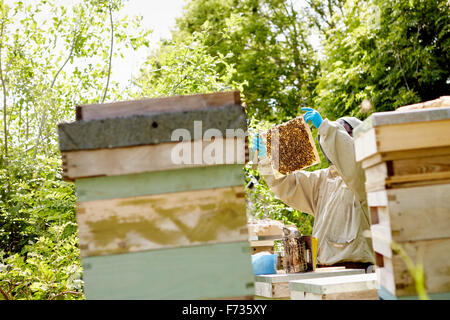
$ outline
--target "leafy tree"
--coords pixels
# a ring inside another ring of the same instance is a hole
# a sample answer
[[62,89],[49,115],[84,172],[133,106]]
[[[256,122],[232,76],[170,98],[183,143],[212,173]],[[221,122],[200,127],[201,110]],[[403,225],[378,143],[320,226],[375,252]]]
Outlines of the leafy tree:
[[[226,57],[219,53],[217,56],[213,56],[209,53],[205,44],[206,35],[212,30],[206,23],[200,32],[195,32],[192,34],[187,34],[183,40],[166,40],[162,46],[152,54],[142,66],[139,75],[133,84],[139,89],[134,93],[134,97],[153,97],[212,92],[243,88],[242,85],[232,80],[232,76],[236,73],[234,67],[226,61]],[[225,70],[223,73],[219,73],[218,68]]]
[[75,114],[74,105],[122,99],[129,92],[119,92],[117,83],[111,81],[111,60],[122,55],[124,49],[148,46],[147,31],[139,28],[140,18],[116,19],[117,13],[123,5],[123,1],[113,0],[91,1],[74,1],[69,5],[61,5],[55,0],[29,1],[11,1],[0,1],[0,105],[2,110],[0,167],[0,299],[83,299],[83,285],[75,217],[76,196],[73,184],[62,181],[60,153],[58,149],[56,130],[58,122],[73,121]]
[[450,18],[448,1],[422,0],[401,0],[391,1],[377,0],[369,1],[346,1],[342,12],[336,12],[332,18],[333,24],[326,29],[326,38],[324,42],[324,58],[321,62],[321,73],[316,90],[315,101],[327,115],[334,118],[346,115],[355,115],[363,118],[367,115],[360,108],[361,103],[369,101],[373,106],[373,111],[393,110],[397,107],[417,102],[430,100],[449,93],[450,67],[449,32]]
[[[243,93],[248,115],[273,121],[283,121],[297,115],[299,106],[310,105],[313,80],[316,72],[314,52],[307,40],[308,30],[302,15],[297,11],[292,1],[274,0],[252,0],[236,1],[194,0],[188,3],[183,15],[177,22],[178,28],[174,31],[173,36],[183,38],[185,34],[200,31],[203,24],[207,23],[212,26],[213,32],[209,33],[205,42],[210,53],[214,55],[221,54],[228,57],[227,61],[235,66],[236,71],[232,79],[239,83],[246,83],[243,87]],[[229,36],[224,37],[222,31],[228,27]]]
[[82,280],[82,270],[79,257],[78,238],[77,233],[72,231],[76,228],[76,224],[69,222],[59,225],[52,225],[48,231],[47,235],[40,236],[34,244],[27,246],[27,254],[25,259],[19,254],[10,255],[5,258],[0,250],[0,297],[6,300],[31,299],[43,299],[47,300],[70,299],[75,299],[84,298],[83,289],[84,284]]

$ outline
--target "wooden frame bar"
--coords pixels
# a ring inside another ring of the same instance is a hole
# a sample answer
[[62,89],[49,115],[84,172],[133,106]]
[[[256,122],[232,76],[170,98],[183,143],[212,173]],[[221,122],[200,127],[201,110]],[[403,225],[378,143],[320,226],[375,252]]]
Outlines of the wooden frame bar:
[[236,91],[231,91],[202,94],[184,95],[156,98],[149,98],[131,101],[124,101],[100,104],[82,105],[76,107],[76,120],[92,120],[137,115],[150,115],[155,113],[181,111],[197,110],[207,108],[230,105],[241,105],[240,92]]

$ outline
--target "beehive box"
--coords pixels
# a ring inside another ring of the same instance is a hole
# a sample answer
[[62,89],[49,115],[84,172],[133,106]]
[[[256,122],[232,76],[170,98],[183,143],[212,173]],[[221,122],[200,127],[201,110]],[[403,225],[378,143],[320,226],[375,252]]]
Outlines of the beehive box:
[[[244,110],[240,103],[239,92],[223,92],[219,93],[172,97],[81,106],[77,108],[77,121],[70,123],[59,124],[58,131],[63,163],[64,179],[75,182],[77,195],[76,212],[87,299],[207,299],[254,296],[253,275],[248,237],[245,201],[243,167],[248,158],[248,150],[245,137],[246,119]],[[211,132],[222,136],[211,139]]]
[[281,221],[269,219],[254,219],[248,221],[249,238],[252,250],[252,254],[254,254],[266,251],[272,253],[274,253],[275,240],[280,240],[283,236],[283,231],[284,223]]
[[370,273],[368,274],[361,274],[326,277],[315,278],[311,279],[293,280],[289,281],[289,287],[291,300],[378,300],[376,273]]
[[311,166],[320,163],[320,159],[309,127],[304,120],[302,115],[284,123],[279,125],[261,134],[267,149],[267,154],[270,158],[272,167],[277,175],[285,175]]
[[267,275],[259,275],[255,276],[255,295],[257,299],[290,299],[289,282],[293,280],[311,279],[356,274],[361,274],[365,272],[363,269],[345,269],[345,267],[328,267],[326,268],[319,268],[314,271],[311,271],[299,273],[271,274]]
[[380,292],[389,293],[390,297],[403,298],[415,298],[417,294],[414,281],[405,263],[398,251],[392,249],[392,244],[399,244],[415,263],[423,262],[426,292],[432,297],[450,291],[450,220],[448,214],[450,210],[450,128],[450,108],[441,107],[408,110],[399,112],[386,112],[374,113],[354,130],[356,160],[361,161],[365,174],[365,182],[372,225],[371,230],[379,274]]

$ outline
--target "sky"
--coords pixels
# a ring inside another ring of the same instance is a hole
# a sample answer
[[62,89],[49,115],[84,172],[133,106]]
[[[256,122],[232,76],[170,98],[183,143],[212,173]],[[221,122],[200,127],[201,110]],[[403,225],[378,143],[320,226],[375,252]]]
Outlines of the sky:
[[181,16],[183,7],[189,0],[129,0],[124,2],[124,6],[120,11],[120,16],[127,16],[143,15],[142,27],[153,30],[150,39],[150,48],[143,48],[137,51],[129,50],[123,60],[119,59],[113,60],[112,65],[114,72],[112,76],[113,80],[119,82],[120,85],[127,85],[132,76],[137,76],[139,70],[139,66],[145,61],[149,54],[149,50],[156,48],[160,39],[170,37],[170,31],[175,25],[175,18]]

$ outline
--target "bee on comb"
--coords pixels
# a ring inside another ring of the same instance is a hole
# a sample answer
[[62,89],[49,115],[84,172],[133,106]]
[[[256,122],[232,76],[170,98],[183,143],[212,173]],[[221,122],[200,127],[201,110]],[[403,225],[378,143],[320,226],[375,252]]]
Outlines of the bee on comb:
[[312,166],[321,162],[309,127],[304,120],[302,115],[284,123],[271,128],[263,135],[266,139],[267,153],[271,160],[273,169],[283,175]]

